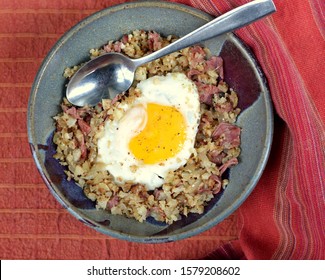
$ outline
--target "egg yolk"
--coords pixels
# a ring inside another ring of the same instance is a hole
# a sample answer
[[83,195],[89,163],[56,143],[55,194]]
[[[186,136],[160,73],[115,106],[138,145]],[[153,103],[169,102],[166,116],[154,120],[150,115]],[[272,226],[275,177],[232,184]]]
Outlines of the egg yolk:
[[183,147],[186,137],[186,122],[184,116],[174,107],[151,103],[147,103],[147,122],[142,131],[130,140],[129,145],[130,150],[136,158],[142,161],[146,164],[153,164],[162,162],[175,156]]

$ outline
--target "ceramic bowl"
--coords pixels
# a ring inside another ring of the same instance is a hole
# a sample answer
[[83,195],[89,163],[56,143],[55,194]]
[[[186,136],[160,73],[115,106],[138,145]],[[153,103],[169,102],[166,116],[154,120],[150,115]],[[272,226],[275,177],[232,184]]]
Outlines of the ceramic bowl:
[[52,136],[55,128],[53,117],[59,112],[62,99],[65,95],[65,89],[66,81],[63,75],[65,67],[79,64],[89,59],[89,50],[104,45],[109,40],[119,39],[123,34],[128,33],[136,29],[153,30],[164,35],[174,34],[178,36],[182,36],[210,21],[212,17],[201,11],[180,4],[158,1],[138,1],[111,7],[98,12],[83,20],[66,33],[56,44],[49,53],[42,64],[36,77],[30,95],[28,111],[28,133],[30,145],[36,165],[48,188],[59,202],[75,217],[89,226],[102,233],[117,238],[130,241],[150,243],[170,242],[190,237],[209,229],[222,221],[237,209],[245,200],[256,185],[265,167],[271,146],[273,130],[273,119],[272,106],[266,80],[255,58],[241,40],[231,33],[203,42],[215,55],[221,55],[224,60],[225,81],[239,94],[239,106],[242,111],[236,123],[242,128],[240,163],[229,171],[230,184],[207,205],[203,214],[192,214],[170,225],[159,223],[149,219],[143,223],[119,215],[114,216],[105,211],[96,210],[94,203],[87,199],[83,193],[82,189],[73,182],[67,181],[63,171],[63,167],[53,158],[55,148],[52,142]]

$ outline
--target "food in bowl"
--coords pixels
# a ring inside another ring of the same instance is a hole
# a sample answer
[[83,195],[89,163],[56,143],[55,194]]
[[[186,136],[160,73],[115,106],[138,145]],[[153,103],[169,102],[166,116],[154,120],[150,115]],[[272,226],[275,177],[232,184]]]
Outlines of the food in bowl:
[[[224,177],[226,169],[237,164],[240,153],[240,129],[235,123],[240,110],[237,106],[239,100],[236,93],[224,80],[222,57],[212,56],[209,49],[196,45],[171,54],[142,66],[137,69],[134,83],[128,91],[112,100],[106,99],[94,107],[77,108],[64,99],[61,106],[63,111],[55,116],[56,128],[53,140],[56,145],[56,152],[54,156],[66,168],[65,172],[69,180],[73,180],[81,187],[88,198],[96,202],[97,209],[104,209],[113,214],[124,215],[142,222],[151,217],[158,221],[170,224],[192,213],[202,214],[207,203],[228,184],[228,179]],[[173,36],[164,37],[153,31],[136,30],[117,41],[110,41],[103,48],[90,50],[91,58],[113,51],[123,53],[133,58],[138,58],[157,50],[177,39]],[[79,66],[65,69],[64,76],[69,79],[78,70]]]

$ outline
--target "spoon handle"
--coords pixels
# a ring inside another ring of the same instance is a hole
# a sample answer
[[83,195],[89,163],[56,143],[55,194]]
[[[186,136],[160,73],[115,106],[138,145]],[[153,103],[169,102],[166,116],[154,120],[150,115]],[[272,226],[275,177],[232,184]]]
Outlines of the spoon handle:
[[136,59],[133,60],[136,67],[144,64],[179,50],[223,34],[245,26],[255,21],[276,11],[276,8],[272,0],[256,0],[238,7],[218,17],[167,46],[142,58]]

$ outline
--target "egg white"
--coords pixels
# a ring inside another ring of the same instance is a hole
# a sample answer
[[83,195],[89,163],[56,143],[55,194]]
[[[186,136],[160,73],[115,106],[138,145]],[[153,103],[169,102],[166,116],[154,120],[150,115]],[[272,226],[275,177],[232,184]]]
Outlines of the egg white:
[[[149,191],[161,186],[164,182],[164,179],[168,172],[175,170],[184,165],[194,151],[195,138],[197,133],[200,116],[200,107],[198,91],[195,84],[182,73],[170,73],[165,76],[155,76],[143,81],[139,83],[137,87],[141,92],[141,96],[136,99],[131,103],[123,102],[117,108],[118,112],[113,120],[107,120],[105,124],[103,135],[98,141],[98,161],[105,164],[105,169],[112,175],[117,183],[121,184],[129,182],[142,184],[146,186]],[[146,113],[145,109],[147,103],[154,103],[174,107],[183,114],[186,122],[186,138],[183,146],[179,153],[163,162],[155,164],[145,164],[134,157],[128,146],[131,139],[139,133],[146,121]],[[140,104],[144,106],[134,106]]]

